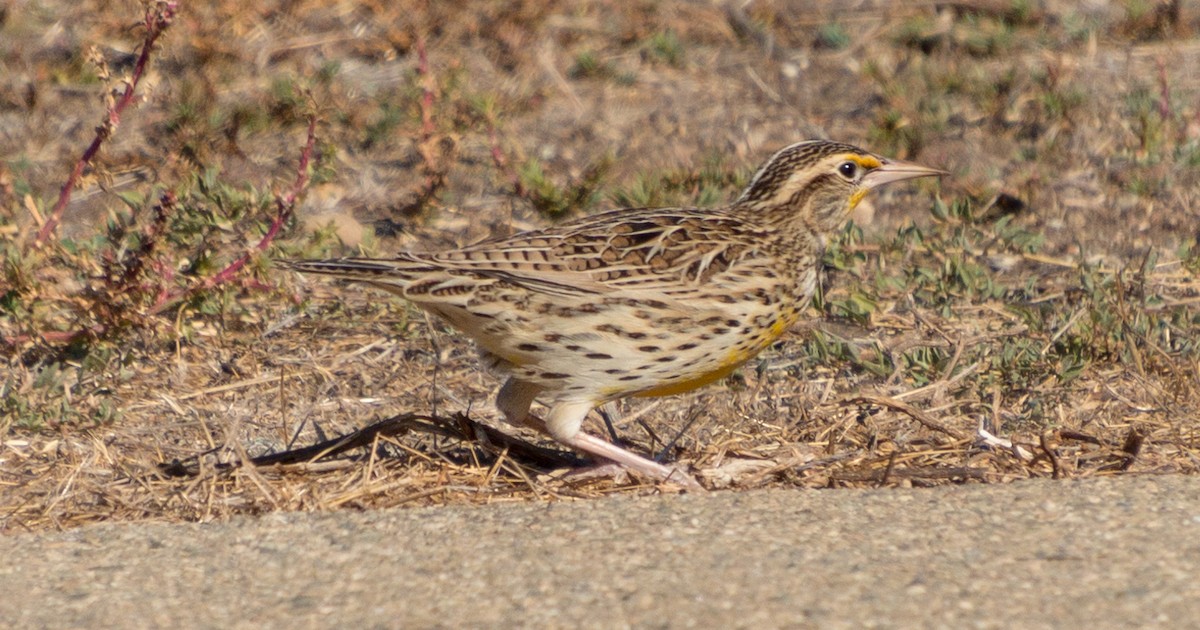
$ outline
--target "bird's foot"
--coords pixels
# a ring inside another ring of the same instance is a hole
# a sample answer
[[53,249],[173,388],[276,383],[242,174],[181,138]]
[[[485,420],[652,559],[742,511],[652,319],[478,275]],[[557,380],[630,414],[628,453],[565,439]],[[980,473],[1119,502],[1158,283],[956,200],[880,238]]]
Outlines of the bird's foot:
[[[669,467],[631,452],[615,445],[580,431],[575,436],[563,441],[567,445],[606,460],[611,463],[658,481],[675,484],[694,491],[705,491],[704,487],[689,474],[677,468]],[[601,469],[607,464],[600,464]]]

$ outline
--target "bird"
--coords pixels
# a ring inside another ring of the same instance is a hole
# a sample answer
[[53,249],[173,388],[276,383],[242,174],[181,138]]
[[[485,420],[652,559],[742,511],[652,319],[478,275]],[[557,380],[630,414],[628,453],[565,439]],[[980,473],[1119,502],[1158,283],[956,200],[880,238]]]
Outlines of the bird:
[[[619,208],[541,228],[486,240],[462,248],[428,253],[400,253],[392,257],[280,261],[286,269],[354,281],[395,294],[440,318],[475,341],[484,364],[505,377],[495,404],[508,423],[532,427],[570,448],[661,481],[702,489],[692,476],[582,431],[588,412],[617,399],[676,395],[719,381],[772,344],[805,315],[821,278],[824,244],[871,189],[897,181],[948,174],[941,170],[878,155],[852,145],[828,140],[809,140],[787,145],[766,160],[736,199],[723,207]],[[544,419],[530,412],[535,399],[549,407]]]

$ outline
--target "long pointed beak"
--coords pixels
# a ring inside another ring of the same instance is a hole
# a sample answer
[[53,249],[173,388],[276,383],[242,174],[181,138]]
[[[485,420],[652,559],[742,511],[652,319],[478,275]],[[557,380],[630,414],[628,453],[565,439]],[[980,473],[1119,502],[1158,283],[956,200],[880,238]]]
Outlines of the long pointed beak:
[[872,170],[863,177],[862,185],[867,188],[875,188],[893,182],[922,177],[949,175],[947,171],[925,167],[914,163],[895,160],[885,160],[880,167]]

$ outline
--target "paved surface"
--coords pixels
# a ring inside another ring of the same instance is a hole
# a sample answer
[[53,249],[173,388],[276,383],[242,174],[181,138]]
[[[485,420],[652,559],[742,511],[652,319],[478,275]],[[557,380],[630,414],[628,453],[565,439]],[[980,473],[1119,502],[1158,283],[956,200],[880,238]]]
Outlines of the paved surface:
[[1200,478],[1145,477],[1087,482],[1045,482],[923,490],[726,492],[703,496],[620,498],[590,502],[399,510],[369,513],[288,514],[216,524],[96,526],[52,535],[20,535],[0,539],[0,627],[399,627],[524,626],[547,627],[778,627],[1065,628],[1200,627]]

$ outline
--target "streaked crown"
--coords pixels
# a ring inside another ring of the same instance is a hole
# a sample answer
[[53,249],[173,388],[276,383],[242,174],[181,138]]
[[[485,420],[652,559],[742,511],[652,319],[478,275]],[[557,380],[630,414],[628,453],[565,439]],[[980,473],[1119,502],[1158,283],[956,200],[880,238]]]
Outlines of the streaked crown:
[[940,175],[945,172],[910,163],[884,158],[853,145],[825,140],[810,140],[788,146],[775,153],[756,173],[743,193],[732,205],[736,208],[773,215],[770,220],[786,223],[800,221],[819,231],[825,232],[837,229],[849,211],[857,205],[870,189],[890,182],[917,177]]

